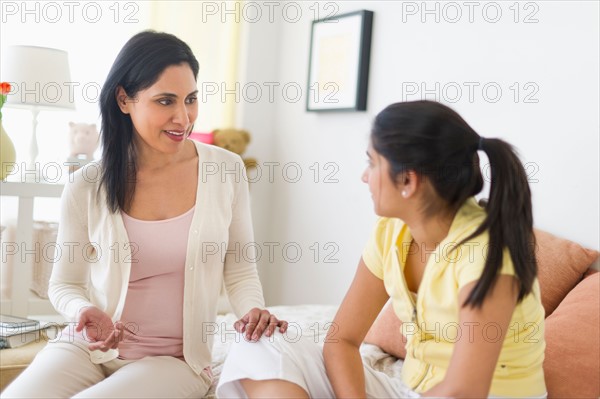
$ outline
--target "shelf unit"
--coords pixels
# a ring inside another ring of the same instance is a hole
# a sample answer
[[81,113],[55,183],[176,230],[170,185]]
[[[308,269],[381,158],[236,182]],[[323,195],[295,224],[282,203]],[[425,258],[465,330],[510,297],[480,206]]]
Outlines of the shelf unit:
[[4,314],[10,314],[25,317],[43,318],[47,316],[54,317],[59,316],[48,300],[40,298],[29,289],[32,280],[34,255],[21,252],[23,248],[30,249],[34,248],[33,243],[33,230],[34,198],[59,198],[65,185],[59,184],[20,182],[0,182],[0,196],[7,196],[18,197],[18,212],[15,241],[19,247],[17,254],[12,256],[12,273],[11,296],[9,300],[2,301],[0,312]]

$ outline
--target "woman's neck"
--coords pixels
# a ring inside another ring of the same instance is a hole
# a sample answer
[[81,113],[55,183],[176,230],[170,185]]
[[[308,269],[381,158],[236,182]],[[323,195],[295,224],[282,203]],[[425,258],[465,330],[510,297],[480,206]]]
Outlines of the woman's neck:
[[145,169],[163,169],[176,164],[187,159],[193,154],[195,154],[195,149],[192,149],[193,143],[187,139],[182,149],[182,150],[176,153],[170,154],[166,154],[156,150],[142,142],[143,141],[137,137],[134,141],[134,146],[136,154],[135,158],[138,170]]

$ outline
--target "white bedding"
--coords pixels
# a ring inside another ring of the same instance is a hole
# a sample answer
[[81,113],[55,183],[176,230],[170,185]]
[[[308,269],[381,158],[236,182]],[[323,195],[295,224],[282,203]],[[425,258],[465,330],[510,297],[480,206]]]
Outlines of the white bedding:
[[[276,306],[267,308],[279,318],[290,322],[287,334],[293,340],[297,333],[310,337],[322,346],[329,324],[333,319],[338,306],[318,305],[301,305],[297,306]],[[225,358],[231,344],[235,338],[233,332],[233,323],[237,320],[232,313],[226,315],[218,316],[217,320],[218,332],[214,338],[212,370],[215,377],[211,388],[205,398],[215,398],[215,391]],[[400,374],[403,362],[387,354],[374,345],[362,344],[361,351],[364,361],[369,363],[372,367],[389,375],[400,378]]]

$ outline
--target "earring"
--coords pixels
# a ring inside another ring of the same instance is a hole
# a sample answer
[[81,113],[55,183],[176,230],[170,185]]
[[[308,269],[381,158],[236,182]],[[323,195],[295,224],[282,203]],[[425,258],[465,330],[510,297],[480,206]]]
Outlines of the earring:
[[403,190],[402,193],[401,193],[404,198],[407,198],[408,194],[406,190]]

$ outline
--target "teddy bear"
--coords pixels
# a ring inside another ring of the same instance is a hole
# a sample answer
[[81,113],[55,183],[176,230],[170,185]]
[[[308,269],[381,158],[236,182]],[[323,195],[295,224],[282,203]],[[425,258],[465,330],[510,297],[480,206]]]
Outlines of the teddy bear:
[[[244,130],[230,128],[228,129],[218,129],[213,132],[213,144],[235,153],[241,156],[245,151],[251,139],[250,133]],[[258,162],[253,158],[242,158],[244,162],[246,169],[255,168]]]
[[77,123],[69,122],[70,131],[69,132],[69,155],[68,159],[70,166],[68,171],[72,172],[80,167],[93,160],[93,154],[98,145],[99,140],[99,135],[95,124]]

